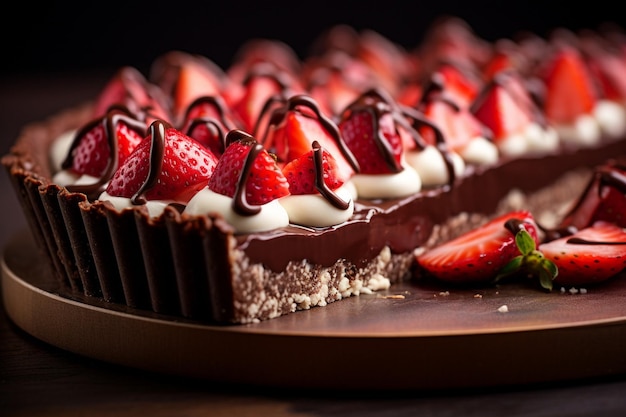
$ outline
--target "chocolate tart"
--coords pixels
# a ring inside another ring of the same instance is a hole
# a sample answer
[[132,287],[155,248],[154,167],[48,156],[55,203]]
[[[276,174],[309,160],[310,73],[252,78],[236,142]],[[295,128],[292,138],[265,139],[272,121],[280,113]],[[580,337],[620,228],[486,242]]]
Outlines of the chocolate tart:
[[313,228],[294,225],[268,232],[237,235],[232,227],[217,215],[188,216],[169,206],[159,218],[151,218],[143,207],[118,213],[108,202],[90,202],[84,194],[71,192],[50,182],[52,172],[47,149],[58,136],[87,122],[92,108],[88,105],[64,112],[45,121],[27,126],[2,162],[10,177],[42,258],[50,265],[60,294],[94,297],[110,302],[207,323],[233,324],[265,320],[303,309],[324,305],[377,288],[377,280],[388,279],[391,284],[410,280],[415,253],[451,238],[482,223],[492,216],[514,208],[523,207],[535,213],[539,222],[559,215],[557,207],[566,208],[588,183],[593,167],[625,153],[625,140],[606,140],[594,148],[576,149],[564,147],[550,154],[502,160],[494,166],[472,168],[452,184],[424,190],[409,197],[380,201],[356,201],[354,216],[342,225],[325,228]]

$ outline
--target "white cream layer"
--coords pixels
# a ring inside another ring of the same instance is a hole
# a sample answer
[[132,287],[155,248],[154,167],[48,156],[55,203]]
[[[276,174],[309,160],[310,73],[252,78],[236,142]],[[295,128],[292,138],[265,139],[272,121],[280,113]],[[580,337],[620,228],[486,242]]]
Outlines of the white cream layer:
[[[434,146],[426,146],[422,151],[414,150],[408,151],[405,155],[407,163],[416,170],[422,182],[423,187],[432,187],[449,183],[449,175],[447,166],[443,154]],[[460,155],[451,151],[450,156],[453,163],[455,174],[458,177],[462,175],[465,169],[465,163]]]
[[364,174],[358,173],[353,175],[351,180],[355,186],[359,198],[364,199],[381,199],[403,197],[419,192],[422,186],[422,182],[420,177],[416,170],[405,162],[403,164],[404,169],[398,173],[392,174]]
[[344,185],[334,192],[343,200],[350,203],[348,209],[344,210],[335,207],[320,194],[294,195],[289,195],[279,199],[280,204],[285,208],[291,223],[307,226],[316,227],[326,227],[340,224],[348,220],[352,215],[354,211],[353,192],[350,187]]
[[561,140],[570,144],[583,147],[592,147],[599,143],[602,136],[605,135],[610,138],[618,138],[623,136],[626,132],[626,109],[620,104],[616,102],[607,100],[600,100],[596,105],[591,114],[581,115],[571,124],[558,124],[554,126]]
[[238,233],[247,233],[267,231],[286,226],[289,224],[289,217],[286,211],[278,200],[273,200],[265,205],[261,206],[261,210],[258,214],[250,216],[246,216],[238,214],[232,208],[233,198],[216,193],[205,187],[193,196],[185,208],[184,213],[195,215],[205,215],[211,213],[218,213],[222,215],[228,223],[232,225]]

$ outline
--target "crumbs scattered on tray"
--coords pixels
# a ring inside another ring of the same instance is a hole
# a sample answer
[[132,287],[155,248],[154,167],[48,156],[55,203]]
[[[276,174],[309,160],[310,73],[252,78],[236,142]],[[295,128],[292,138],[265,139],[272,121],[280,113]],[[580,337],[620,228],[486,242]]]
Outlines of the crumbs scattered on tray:
[[405,295],[401,294],[395,294],[391,295],[387,295],[381,296],[381,298],[388,299],[405,299]]
[[585,294],[587,293],[587,289],[585,288],[578,288],[572,287],[568,289],[564,288],[566,287],[561,287],[559,291],[563,294],[567,292],[568,292],[571,294]]
[[500,313],[508,313],[509,311],[508,306],[506,305],[502,305],[496,310]]
[[445,297],[450,295],[450,292],[448,291],[442,291],[437,294],[434,294],[434,297],[441,296]]
[[409,292],[405,290],[403,294],[394,294],[382,295],[378,295],[379,298],[388,299],[405,299]]

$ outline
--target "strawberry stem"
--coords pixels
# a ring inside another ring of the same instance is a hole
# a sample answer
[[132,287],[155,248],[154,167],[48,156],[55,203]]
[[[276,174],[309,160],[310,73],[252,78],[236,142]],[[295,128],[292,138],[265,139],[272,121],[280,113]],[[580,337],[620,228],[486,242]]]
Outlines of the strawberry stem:
[[553,287],[553,281],[558,274],[558,268],[553,262],[544,257],[543,253],[536,249],[536,242],[528,232],[522,226],[515,236],[515,241],[520,254],[507,263],[499,272],[493,282],[497,282],[503,278],[521,272],[525,272],[529,278],[537,277],[542,288],[551,291]]

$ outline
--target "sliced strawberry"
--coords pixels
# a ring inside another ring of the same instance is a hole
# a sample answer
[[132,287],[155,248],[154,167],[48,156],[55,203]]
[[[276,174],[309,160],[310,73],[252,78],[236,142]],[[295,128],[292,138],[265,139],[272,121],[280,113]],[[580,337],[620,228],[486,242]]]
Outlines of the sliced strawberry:
[[225,87],[225,75],[219,66],[209,59],[205,57],[180,51],[171,51],[156,59],[151,68],[150,79],[161,88],[172,101],[171,110],[176,125],[180,126],[182,117],[190,104],[196,99],[203,96],[218,96]]
[[173,200],[178,202],[185,203],[198,191],[206,185],[217,164],[218,159],[215,155],[196,141],[162,121],[154,121],[150,127],[150,133],[136,148],[133,152],[115,173],[106,190],[109,195],[131,198],[137,201],[142,199],[153,200]]
[[158,87],[150,83],[136,68],[126,66],[117,71],[100,92],[95,101],[93,110],[95,117],[102,117],[113,106],[122,106],[128,109],[137,117],[150,121],[156,118],[170,120],[171,116],[169,112],[164,92]]
[[528,63],[522,49],[520,42],[515,42],[509,39],[499,39],[494,45],[494,49],[493,53],[486,64],[481,70],[484,78],[487,82],[491,81],[496,75],[503,71],[514,71],[521,74],[525,74],[528,69]]
[[396,93],[401,81],[408,77],[410,69],[409,62],[406,51],[402,47],[376,31],[370,30],[364,30],[359,33],[359,41],[357,44],[356,57],[372,69],[372,73],[377,79],[379,85],[392,94]]
[[[109,168],[111,175],[115,169],[125,161],[143,139],[148,128],[145,123],[136,119],[123,109],[113,108],[107,112],[105,116],[94,120],[83,127],[76,135],[66,159],[63,164],[63,169],[70,169],[79,174],[84,174],[99,178],[104,175]],[[111,160],[113,154],[117,160]]]
[[309,60],[307,72],[303,75],[306,79],[307,91],[317,102],[325,113],[335,116],[340,114],[342,110],[358,97],[362,92],[373,87],[376,79],[371,68],[361,61],[342,51],[335,50],[316,60]]
[[291,83],[286,74],[280,72],[272,65],[265,63],[254,65],[243,82],[244,92],[231,107],[233,111],[241,121],[243,129],[248,132],[256,134],[261,134],[256,127],[263,122],[258,120],[262,115],[265,105],[272,100],[282,100],[286,98]]
[[322,147],[332,154],[337,162],[343,178],[348,178],[359,168],[353,156],[344,143],[337,124],[323,113],[314,99],[307,95],[294,95],[272,111],[268,118],[269,122],[262,143],[266,148],[276,155],[279,165],[283,165],[309,151],[314,141],[319,142]]
[[[476,137],[484,137],[486,134],[485,126],[472,114],[468,108],[459,107],[442,95],[436,94],[422,102],[420,109],[426,118],[438,127],[447,145],[450,150],[459,153]],[[426,143],[430,145],[436,145],[436,133],[429,127],[422,127],[418,130]]]
[[208,184],[209,189],[219,194],[237,199],[242,198],[244,203],[254,206],[263,205],[273,200],[289,195],[289,186],[287,180],[279,168],[274,158],[251,135],[239,130],[234,130],[227,133],[227,147],[222,155]]
[[622,102],[626,99],[626,60],[615,52],[608,50],[597,50],[591,55],[588,61],[591,72],[597,80],[602,96],[610,100]]
[[229,68],[227,73],[230,79],[237,83],[241,83],[247,76],[251,68],[260,63],[269,63],[280,71],[285,72],[294,76],[300,73],[301,69],[300,61],[295,51],[288,45],[281,41],[269,39],[256,38],[246,41],[237,51],[233,60],[233,64]]
[[517,232],[521,227],[528,233],[536,245],[538,245],[537,226],[532,215],[526,210],[510,212],[493,219],[484,225],[417,256],[417,262],[419,269],[442,281],[462,284],[488,282],[494,280],[505,266],[521,252],[515,241]]
[[440,65],[436,72],[441,78],[443,83],[443,87],[452,100],[458,105],[462,107],[466,107],[470,105],[482,87],[482,82],[476,73],[469,69],[460,67],[462,66],[445,63]]
[[[317,141],[314,141],[312,145],[313,149],[292,160],[283,167],[282,171],[286,178],[289,184],[289,190],[292,195],[311,194],[316,194],[320,192],[321,185],[318,180],[322,179],[326,187],[331,190],[336,190],[344,184],[342,177],[335,159],[328,151],[321,147]],[[316,164],[317,153],[321,153],[321,157],[322,173],[319,172]]]
[[419,47],[417,51],[422,66],[427,72],[431,72],[442,62],[458,62],[468,65],[483,66],[491,55],[492,51],[492,45],[477,36],[467,22],[462,19],[446,16],[434,22],[425,34],[424,40]]
[[387,102],[385,98],[373,89],[362,95],[343,111],[339,124],[340,132],[346,144],[358,162],[361,174],[381,174],[396,173],[402,170],[401,162],[403,153],[403,140],[394,118],[394,103]]
[[588,285],[605,281],[621,272],[626,266],[626,231],[622,228],[607,222],[598,221],[587,228],[581,230],[572,235],[541,244],[539,248],[546,258],[552,261],[558,268],[558,274],[554,282],[563,285]]
[[308,114],[297,110],[293,110],[285,113],[284,118],[276,128],[272,128],[264,143],[277,157],[279,162],[283,164],[299,157],[311,149],[311,145],[314,139],[323,130],[315,118]]
[[522,132],[535,118],[539,114],[528,92],[524,87],[515,72],[501,72],[493,78],[492,82],[488,84],[471,106],[471,111],[478,120],[490,129],[493,135],[493,139],[497,142],[508,137]]
[[594,175],[590,180],[585,190],[570,211],[564,218],[559,227],[560,230],[576,230],[586,228],[598,220],[602,220],[613,223],[620,227],[626,227],[626,166],[612,162],[596,168]]
[[562,47],[554,57],[543,76],[545,84],[544,109],[547,119],[552,122],[562,124],[574,122],[576,118],[582,115],[591,113],[597,100],[597,93],[588,68],[579,51],[571,47]]
[[197,99],[190,105],[184,117],[184,121],[181,129],[184,133],[193,138],[211,150],[218,157],[223,153],[225,145],[225,136],[228,131],[239,128],[223,99],[218,96],[205,96]]

